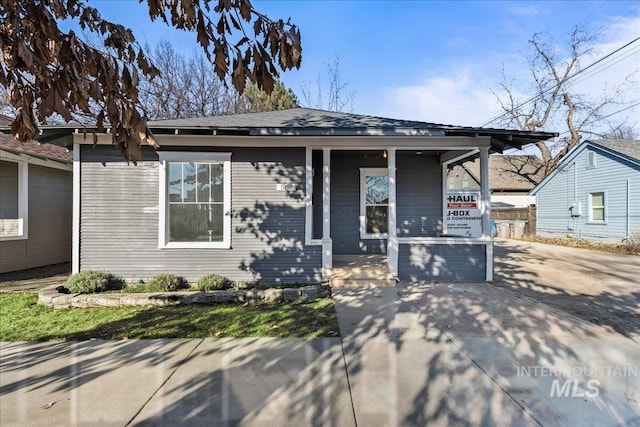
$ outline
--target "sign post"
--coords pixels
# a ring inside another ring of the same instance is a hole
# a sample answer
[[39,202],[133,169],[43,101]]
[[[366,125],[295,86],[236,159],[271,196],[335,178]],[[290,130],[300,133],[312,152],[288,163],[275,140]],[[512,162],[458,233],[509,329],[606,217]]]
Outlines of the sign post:
[[482,218],[480,206],[480,191],[450,191],[445,197],[444,235],[467,237],[482,237]]

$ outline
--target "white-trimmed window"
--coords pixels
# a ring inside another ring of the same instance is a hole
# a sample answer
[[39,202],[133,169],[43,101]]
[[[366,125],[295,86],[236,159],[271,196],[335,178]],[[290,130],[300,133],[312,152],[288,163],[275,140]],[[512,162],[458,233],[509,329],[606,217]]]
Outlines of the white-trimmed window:
[[25,161],[15,161],[7,159],[3,157],[0,161],[0,240],[16,240],[28,238],[28,163]]
[[230,248],[231,226],[230,210],[231,206],[231,153],[160,152],[160,181],[159,246],[163,248]]
[[360,168],[360,202],[361,207],[360,212],[360,234],[362,239],[388,238],[388,214],[389,192],[389,183],[388,170],[385,168]]
[[605,192],[590,192],[589,195],[589,221],[597,223],[604,223],[606,220],[606,205]]

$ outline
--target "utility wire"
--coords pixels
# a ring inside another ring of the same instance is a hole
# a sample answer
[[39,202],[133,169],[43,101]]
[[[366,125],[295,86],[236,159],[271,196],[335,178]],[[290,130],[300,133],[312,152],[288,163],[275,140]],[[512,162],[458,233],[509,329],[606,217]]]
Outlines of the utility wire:
[[[638,37],[633,40],[627,43],[621,47],[613,51],[584,68],[577,71],[566,78],[562,83],[566,83],[566,82],[583,73],[621,51],[640,40],[640,37]],[[517,109],[522,107],[540,98],[545,94],[557,88],[560,84],[556,84],[541,92],[542,93],[537,94],[523,102],[517,105],[512,109]],[[508,112],[505,112],[485,122],[479,127],[484,127],[493,122],[509,114]]]
[[605,70],[610,68],[615,65],[639,53],[640,53],[640,45],[638,47],[625,54],[620,56],[616,58],[612,58],[611,60],[605,64],[603,64],[585,75],[581,76],[575,81],[570,83],[573,85],[580,83]]

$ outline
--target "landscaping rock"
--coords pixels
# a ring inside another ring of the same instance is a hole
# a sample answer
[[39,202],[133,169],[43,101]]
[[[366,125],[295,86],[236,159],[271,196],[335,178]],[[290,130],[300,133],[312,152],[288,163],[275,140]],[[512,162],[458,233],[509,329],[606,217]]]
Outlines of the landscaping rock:
[[284,298],[284,289],[271,288],[269,289],[265,289],[263,292],[264,296],[264,300],[267,302],[279,302],[283,300]]
[[296,288],[285,288],[283,293],[283,298],[285,302],[297,301],[300,297],[300,289]]
[[329,296],[330,292],[327,288],[320,285],[313,285],[300,288],[279,288],[227,290],[203,292],[163,292],[159,293],[119,294],[65,294],[58,291],[57,286],[53,286],[40,290],[38,303],[57,308],[69,308],[137,306],[169,306],[183,304],[205,304],[247,302],[277,302],[310,301]]
[[312,301],[318,298],[318,288],[315,286],[305,286],[300,289],[300,293],[302,301]]

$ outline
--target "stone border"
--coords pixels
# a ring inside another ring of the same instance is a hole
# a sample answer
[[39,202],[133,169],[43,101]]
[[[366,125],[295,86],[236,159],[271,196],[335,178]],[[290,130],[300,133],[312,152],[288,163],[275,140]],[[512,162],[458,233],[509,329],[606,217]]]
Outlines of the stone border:
[[140,306],[165,306],[202,304],[259,302],[309,302],[321,298],[325,298],[331,295],[329,286],[324,285],[311,285],[298,288],[270,288],[259,290],[255,289],[227,290],[204,292],[200,291],[192,292],[127,293],[66,294],[58,291],[59,285],[53,285],[40,290],[38,303],[58,309],[68,308]]

